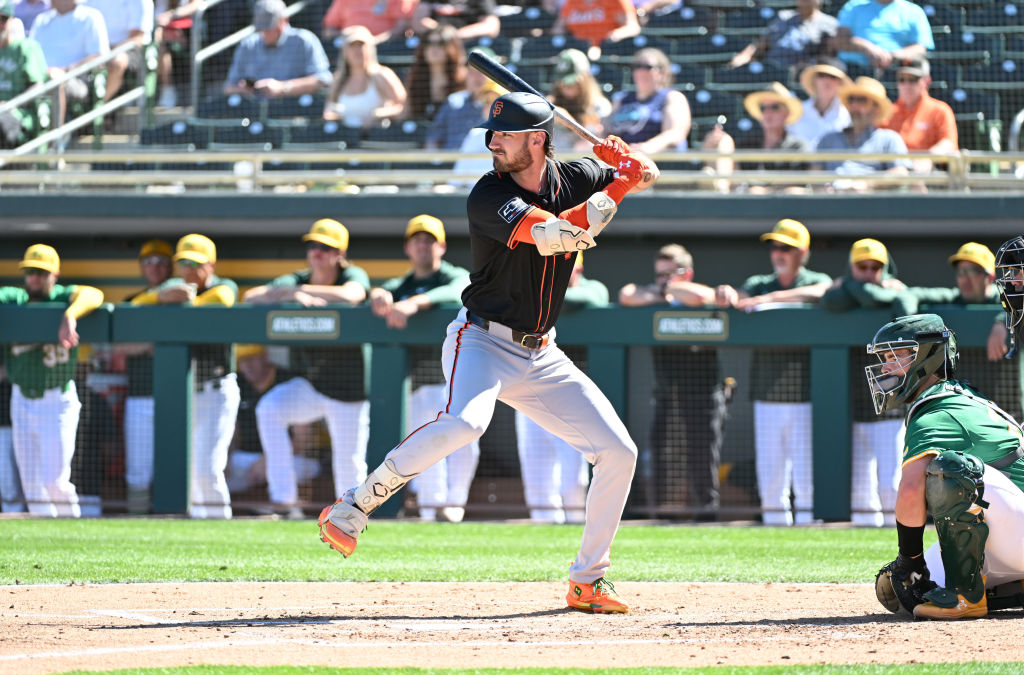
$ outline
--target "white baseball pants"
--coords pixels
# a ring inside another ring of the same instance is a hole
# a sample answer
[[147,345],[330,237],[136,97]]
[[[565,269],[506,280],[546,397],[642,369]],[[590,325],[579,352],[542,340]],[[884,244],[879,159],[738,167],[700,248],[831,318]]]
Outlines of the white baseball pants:
[[[421,519],[432,520],[436,518],[437,508],[464,508],[478,463],[480,450],[478,441],[472,441],[458,449],[423,472],[411,482],[411,489],[416,493]],[[407,414],[407,433],[411,434],[414,430],[436,418],[438,413],[447,404],[447,386],[443,384],[419,386],[410,396]]]
[[230,496],[225,477],[229,448],[234,432],[237,413],[240,402],[240,393],[235,372],[203,383],[193,397],[193,412],[190,517],[198,519],[231,519]]
[[[812,428],[812,407],[810,402],[784,403],[753,401],[754,415],[756,468],[764,525],[788,525],[810,523],[813,517]],[[790,510],[790,489],[795,496],[794,515]]]
[[412,433],[386,456],[403,476],[419,474],[460,447],[480,438],[490,422],[496,402],[499,398],[578,450],[594,465],[593,478],[588,494],[582,542],[570,569],[570,580],[589,584],[604,576],[610,564],[610,548],[619,524],[635,468],[637,449],[609,401],[594,383],[553,343],[540,350],[530,350],[494,335],[467,321],[465,308],[449,326],[442,353],[442,365],[448,384],[448,400],[435,419]]
[[[989,535],[984,549],[985,555],[982,571],[986,578],[986,589],[1008,582],[1024,579],[1024,493],[1001,472],[986,465],[984,475],[984,498],[990,505],[984,512],[989,529]],[[938,541],[925,551],[925,560],[932,579],[940,586],[945,586],[945,575]]]
[[366,476],[366,451],[369,435],[369,401],[342,402],[318,392],[306,378],[295,377],[272,387],[260,399],[256,407],[257,426],[266,461],[268,492],[271,501],[278,504],[295,504],[298,499],[298,484],[294,468],[292,443],[288,433],[289,425],[310,423],[323,418],[326,422],[332,445],[332,469],[336,498],[340,498],[348,486],[362,482]]
[[20,476],[14,454],[12,434],[12,427],[0,427],[0,511],[7,513],[21,513],[26,511],[25,498],[21,484]]
[[11,409],[13,448],[30,514],[54,517],[80,517],[81,513],[76,488],[70,481],[71,467],[81,407],[75,384],[71,381],[66,392],[57,388],[46,390],[41,399],[24,398],[18,385],[12,387]]
[[150,396],[144,397],[126,397],[124,407],[125,474],[125,483],[130,490],[149,490],[152,484],[154,455],[154,399]]
[[559,523],[583,523],[589,475],[588,465],[582,454],[556,436],[546,431],[527,417],[517,411],[515,417],[518,453],[526,503],[529,508],[531,519],[538,522]]
[[854,524],[879,527],[891,521],[893,525],[897,491],[902,469],[901,429],[903,425],[902,419],[886,419],[873,422],[853,422],[852,428],[851,505],[851,520]]

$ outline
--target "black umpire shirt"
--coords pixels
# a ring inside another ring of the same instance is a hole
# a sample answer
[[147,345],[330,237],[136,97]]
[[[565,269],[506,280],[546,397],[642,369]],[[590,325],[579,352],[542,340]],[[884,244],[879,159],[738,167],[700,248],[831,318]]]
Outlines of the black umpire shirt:
[[514,239],[518,230],[538,222],[536,212],[538,208],[556,215],[585,201],[612,181],[614,172],[589,157],[570,162],[547,160],[546,182],[539,195],[520,186],[509,174],[490,171],[477,182],[469,196],[467,204],[472,260],[470,284],[462,294],[463,305],[472,313],[525,333],[545,333],[554,325],[559,315],[573,267],[575,254],[541,256],[536,247]]

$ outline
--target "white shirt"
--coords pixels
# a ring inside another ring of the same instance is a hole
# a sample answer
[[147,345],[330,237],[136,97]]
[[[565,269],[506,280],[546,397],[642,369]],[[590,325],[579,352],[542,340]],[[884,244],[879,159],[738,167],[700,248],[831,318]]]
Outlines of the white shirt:
[[54,8],[37,17],[31,30],[30,37],[34,39],[41,45],[48,67],[68,68],[89,56],[104,54],[110,50],[106,27],[102,14],[96,9],[82,5],[78,5],[72,11],[60,15]]
[[141,30],[145,37],[145,42],[150,42],[154,23],[154,5],[153,0],[83,0],[83,3],[100,11],[104,18],[106,24],[109,41],[111,45],[118,45],[129,38],[132,30]]
[[803,102],[803,113],[800,119],[786,128],[791,135],[807,140],[812,148],[816,147],[819,139],[827,133],[843,130],[851,125],[851,117],[837,96],[832,102],[823,115],[819,114],[813,99],[808,99]]

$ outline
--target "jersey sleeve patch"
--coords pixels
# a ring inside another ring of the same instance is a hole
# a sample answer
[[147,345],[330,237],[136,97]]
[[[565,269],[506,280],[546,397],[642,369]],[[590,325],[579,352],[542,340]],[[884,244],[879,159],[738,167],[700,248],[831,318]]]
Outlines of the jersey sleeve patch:
[[516,196],[509,200],[498,209],[498,216],[506,223],[511,224],[519,220],[522,216],[530,207],[522,198]]

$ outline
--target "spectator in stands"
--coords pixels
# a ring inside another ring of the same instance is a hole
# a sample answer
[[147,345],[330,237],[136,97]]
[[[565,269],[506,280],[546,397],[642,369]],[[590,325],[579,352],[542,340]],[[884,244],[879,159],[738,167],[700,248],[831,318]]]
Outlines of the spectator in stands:
[[[259,436],[255,409],[263,395],[273,387],[297,376],[296,372],[286,368],[281,368],[270,360],[266,346],[259,344],[238,344],[236,348],[237,369],[240,375],[240,403],[227,471],[227,480],[230,493],[235,493],[267,483],[267,463]],[[317,476],[320,471],[320,464],[315,458],[306,456],[305,452],[313,449],[316,433],[316,427],[308,425],[292,425],[289,430],[294,452],[292,462],[297,482],[301,484]],[[257,509],[260,515],[279,515],[289,519],[301,519],[303,515],[302,509],[296,504],[270,506],[269,510]]]
[[[901,472],[902,443],[901,432],[904,410],[895,409],[876,416],[869,392],[859,391],[852,394],[851,522],[856,525],[874,526],[895,525],[895,511],[897,489]],[[839,312],[857,309],[889,309],[892,317],[917,313],[917,303],[904,284],[895,277],[895,264],[885,246],[877,240],[867,238],[856,241],[850,249],[848,274],[836,279],[822,298],[822,307],[830,311]],[[877,362],[875,356],[866,354],[863,348],[854,349],[850,362],[851,382],[862,380],[865,367]]]
[[[472,131],[486,115],[493,100],[493,95],[497,88],[491,80],[474,68],[468,68],[466,74],[465,89],[449,95],[435,116],[425,138],[426,149],[457,150],[463,147]],[[486,147],[471,147],[472,152],[486,152]],[[477,48],[494,58],[494,52],[485,48]]]
[[235,49],[231,66],[223,88],[224,95],[236,94],[255,95],[267,98],[295,97],[317,92],[330,83],[330,69],[328,60],[319,39],[308,30],[294,28],[289,25],[284,0],[258,0],[253,11],[253,26],[256,32],[243,39]]
[[[257,425],[267,464],[268,491],[271,502],[279,508],[288,508],[296,503],[298,487],[293,465],[294,448],[288,434],[289,426],[325,419],[331,439],[333,476],[336,498],[340,498],[347,486],[358,483],[366,477],[366,450],[369,434],[369,403],[365,386],[365,368],[362,346],[357,345],[296,347],[291,350],[290,366],[301,375],[269,389],[256,407]],[[368,273],[347,260],[350,233],[340,222],[325,218],[314,222],[310,230],[302,239],[306,246],[307,269],[278,277],[268,284],[251,289],[244,296],[245,301],[258,304],[298,303],[305,306],[322,306],[330,304],[357,305],[365,300],[370,287]]]
[[634,91],[616,93],[613,97],[613,110],[608,121],[608,133],[618,136],[630,145],[631,150],[651,155],[664,151],[685,150],[691,127],[691,113],[686,97],[679,91],[672,88],[671,62],[663,52],[655,48],[642,48],[634,54],[631,65]]
[[[604,121],[611,114],[612,105],[602,93],[600,86],[591,71],[590,63],[585,54],[577,49],[566,49],[559,54],[555,68],[553,89],[549,99],[555,105],[561,108],[574,119],[599,137],[604,136]],[[557,147],[574,149],[580,151],[589,151],[592,144],[561,125],[557,125],[555,131],[555,143]]]
[[[881,128],[894,130],[900,135],[909,151],[920,151],[934,153],[950,153],[958,150],[958,135],[954,112],[947,103],[932,98],[927,91],[931,82],[929,62],[922,57],[901,62],[896,69],[899,96],[887,121],[880,124]],[[928,173],[933,166],[930,159],[914,159],[913,171],[917,173]]]
[[[810,356],[806,348],[755,350],[751,367],[751,396],[754,402],[754,427],[757,482],[761,500],[763,523],[767,525],[807,524],[813,520],[812,437],[812,410],[809,393]],[[783,219],[776,224],[771,232],[762,235],[761,240],[768,242],[773,274],[750,276],[739,290],[727,285],[716,287],[716,305],[750,311],[768,309],[779,303],[818,303],[831,284],[829,276],[805,268],[809,255],[810,235],[803,224],[791,219]],[[791,491],[795,499],[791,505]]]
[[[453,173],[471,176],[472,180],[454,179],[448,181],[449,186],[472,188],[479,176],[493,169],[493,158],[489,156],[479,158],[461,157],[453,164]],[[474,99],[474,107],[477,103],[480,107],[480,116],[477,121],[486,120],[491,106],[496,99],[508,91],[486,77]],[[466,154],[480,154],[487,147],[486,138],[487,130],[479,127],[475,126],[467,131],[462,142],[458,148],[459,152]]]
[[342,32],[343,44],[337,70],[328,91],[324,114],[324,119],[340,119],[345,127],[365,129],[380,126],[384,120],[399,117],[403,112],[407,94],[404,86],[392,69],[378,62],[373,37],[364,26],[350,26]]
[[[719,505],[719,466],[723,426],[726,413],[726,396],[720,374],[717,352],[714,348],[697,346],[654,346],[652,352],[654,369],[653,414],[650,438],[653,499],[657,506],[689,507],[706,516],[714,513]],[[715,304],[715,289],[695,282],[693,258],[689,251],[679,244],[670,244],[660,248],[654,260],[654,282],[649,284],[628,284],[619,291],[619,304],[626,306],[704,307]]]
[[36,18],[41,14],[51,9],[50,0],[14,0],[14,17],[18,19],[22,22],[24,31],[28,34],[30,32]]
[[[840,89],[840,99],[851,115],[851,126],[840,132],[834,132],[824,135],[816,146],[819,151],[836,150],[857,150],[863,153],[882,153],[905,154],[907,150],[902,138],[892,130],[878,128],[878,124],[889,117],[893,105],[887,96],[884,85],[875,79],[862,76]],[[824,168],[846,178],[879,173],[894,175],[907,175],[910,164],[907,160],[846,160],[824,162]],[[832,183],[833,190],[867,191],[870,186],[861,179],[843,178]]]
[[[516,438],[525,500],[532,521],[554,523],[583,523],[590,475],[589,466],[584,454],[542,427],[518,410],[515,414]],[[578,252],[565,296],[564,310],[575,311],[592,307],[602,307],[609,305],[609,293],[607,287],[599,281],[584,277],[583,254]],[[587,352],[585,347],[559,345],[577,367],[587,370]]]
[[177,106],[177,93],[173,73],[175,60],[181,61],[183,57],[190,57],[190,39],[194,15],[203,5],[203,0],[159,0],[156,9],[156,15],[153,38],[159,49],[158,64],[159,97],[157,103],[159,107],[170,108]]
[[343,30],[350,26],[364,26],[372,33],[375,42],[379,43],[389,39],[402,37],[406,30],[411,30],[413,17],[419,0],[368,0],[364,2],[354,2],[350,0],[333,0],[323,18],[321,35],[326,39],[332,39],[340,35]]
[[850,125],[849,113],[840,101],[838,94],[841,87],[852,82],[846,73],[846,66],[842,61],[832,58],[825,58],[806,68],[800,73],[799,82],[809,98],[802,102],[803,114],[797,121],[787,126],[787,131],[793,136],[804,140],[814,149],[823,135],[830,132],[839,132]]
[[496,14],[496,0],[454,0],[450,2],[426,2],[421,0],[414,13],[413,23],[416,33],[424,33],[442,24],[453,25],[457,30],[458,36],[466,43],[474,42],[483,37],[493,38],[498,36],[500,29],[500,21]]
[[[148,513],[150,505],[150,493],[153,475],[154,430],[153,365],[153,345],[148,343],[119,343],[114,346],[117,353],[126,357],[126,369],[128,376],[128,389],[124,404],[123,424],[124,428],[125,478],[129,513]],[[129,303],[142,294],[157,289],[171,278],[173,249],[168,242],[154,238],[144,243],[140,249],[138,259],[141,273],[147,288],[124,299]]]
[[[235,424],[240,397],[232,344],[192,345],[190,350],[195,366],[195,387],[193,402],[190,517],[200,519],[231,519],[232,509],[224,472]],[[149,305],[154,304],[231,307],[237,301],[238,291],[235,281],[215,275],[217,254],[214,242],[202,234],[187,234],[177,242],[174,259],[178,276],[133,298],[132,305]]]
[[2,361],[4,353],[0,352],[0,513],[23,513],[27,510],[24,493],[13,449],[12,428],[10,409],[12,386],[6,377],[6,373]]
[[931,28],[927,16],[921,6],[907,0],[848,0],[841,9],[838,15],[839,26],[836,37],[839,58],[849,64],[884,69],[889,68],[892,63],[924,56],[927,50],[935,49]]
[[413,55],[413,62],[406,80],[407,99],[404,112],[406,117],[416,120],[432,120],[450,95],[464,89],[466,85],[466,53],[462,42],[453,26],[442,25],[422,35]]
[[[592,48],[598,48],[602,42],[616,42],[638,35],[641,29],[638,21],[636,9],[631,0],[565,0],[550,32],[557,35],[567,32],[580,39],[589,42]],[[593,52],[592,57],[598,56],[600,52]]]
[[[141,47],[151,41],[154,19],[154,7],[153,0],[85,0],[87,5],[100,11],[106,24],[110,49],[131,42]],[[108,101],[113,98],[121,88],[126,71],[130,70],[138,76],[144,72],[142,51],[138,50],[120,54],[107,63],[107,84],[104,100]],[[108,116],[106,120],[113,120],[113,116]]]
[[[458,305],[462,292],[469,282],[469,271],[443,260],[446,249],[446,235],[442,221],[426,213],[411,219],[406,226],[404,251],[412,267],[404,276],[392,278],[370,292],[370,303],[373,314],[384,320],[390,328],[402,330],[407,327],[409,318],[426,309],[443,304]],[[471,441],[413,479],[411,486],[416,495],[421,519],[460,522],[464,516],[464,509],[479,457],[479,441]],[[407,434],[435,419],[447,403],[447,389],[441,365],[441,351],[439,346],[411,347],[409,362],[412,392],[408,401]]]
[[[787,127],[799,120],[803,113],[803,105],[782,83],[774,82],[766,90],[750,93],[744,99],[744,106],[748,114],[758,122],[758,126],[734,139],[717,124],[704,138],[703,149],[729,153],[736,149],[778,150],[785,152],[808,153],[812,148],[805,140],[794,136],[787,131]],[[810,168],[807,162],[796,160],[762,160],[741,162],[740,169],[746,171],[801,171]],[[799,184],[766,186],[743,184],[740,189],[754,193],[764,193],[775,189],[790,192],[801,192],[805,187]],[[715,162],[715,173],[720,176],[732,174],[733,160],[723,158]]]
[[0,305],[23,306],[33,303],[52,303],[65,307],[57,330],[53,334],[53,342],[7,345],[4,362],[7,376],[12,384],[10,411],[14,454],[30,514],[50,517],[80,517],[81,511],[77,490],[70,478],[81,405],[74,378],[79,346],[78,319],[92,312],[102,304],[104,294],[91,286],[58,284],[60,260],[56,250],[44,244],[29,246],[19,267],[24,273],[24,285],[0,287]]
[[[102,14],[94,8],[80,4],[75,0],[52,0],[52,10],[37,16],[29,36],[40,44],[46,61],[48,79],[58,79],[70,70],[108,52],[109,46],[106,24]],[[63,125],[66,118],[68,103],[83,104],[90,99],[92,76],[88,75],[73,78],[59,87],[58,94],[58,110],[56,116],[56,126]]]
[[[0,65],[0,104],[8,101],[46,80],[47,74],[45,59],[39,44],[30,38],[13,39],[8,24],[14,21],[13,16],[14,9],[11,0],[0,0]],[[39,122],[33,106],[24,106],[0,114],[0,149],[14,148],[32,139],[39,131]]]
[[778,66],[799,68],[803,65],[825,55],[831,47],[831,42],[837,32],[838,22],[836,18],[820,11],[822,0],[796,0],[796,10],[781,10],[769,23],[761,36],[730,59],[729,67],[735,68],[743,66],[753,61],[764,61]]

